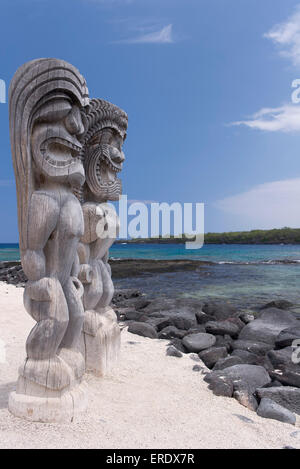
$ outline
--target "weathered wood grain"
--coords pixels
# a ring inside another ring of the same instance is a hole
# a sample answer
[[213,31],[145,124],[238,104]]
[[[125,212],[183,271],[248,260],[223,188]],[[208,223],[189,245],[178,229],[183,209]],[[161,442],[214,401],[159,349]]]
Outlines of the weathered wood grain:
[[82,159],[84,163],[86,179],[81,196],[85,228],[78,250],[79,260],[81,264],[79,277],[84,286],[83,302],[85,311],[85,316],[81,344],[81,349],[85,356],[87,370],[99,375],[104,375],[109,372],[117,360],[120,346],[120,333],[115,314],[110,305],[114,291],[110,267],[108,263],[108,251],[117,236],[119,228],[119,220],[112,206],[106,203],[110,200],[118,200],[121,193],[121,182],[116,175],[121,171],[123,162],[125,158],[121,147],[126,137],[128,119],[126,113],[111,103],[98,99],[92,99],[86,113],[87,128],[83,141]]
[[[80,155],[82,148],[80,141],[84,132],[82,112],[89,102],[87,86],[84,79],[75,67],[60,59],[37,59],[25,64],[18,69],[11,82],[9,92],[10,136],[17,191],[18,215],[22,267],[28,279],[24,293],[24,306],[37,323],[30,333],[26,345],[26,361],[20,368],[18,385],[9,402],[9,409],[16,415],[35,420],[52,421],[60,420],[63,415],[70,417],[74,412],[74,405],[67,395],[80,385],[85,368],[84,359],[79,350],[79,341],[84,318],[82,299],[83,287],[77,276],[79,269],[77,250],[79,240],[84,232],[84,223],[81,205],[72,192],[84,184],[84,170]],[[67,407],[63,411],[62,401]]]

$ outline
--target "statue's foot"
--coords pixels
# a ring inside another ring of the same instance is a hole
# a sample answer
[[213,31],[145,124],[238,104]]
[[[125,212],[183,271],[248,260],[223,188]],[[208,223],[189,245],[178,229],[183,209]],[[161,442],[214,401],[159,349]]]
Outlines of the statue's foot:
[[96,336],[99,329],[103,327],[106,324],[107,320],[104,316],[93,310],[86,310],[85,313],[83,328],[83,332],[93,336]]
[[106,318],[115,323],[117,323],[117,316],[115,312],[110,306],[106,306],[104,309],[104,313],[103,314]]
[[101,329],[109,329],[113,323],[117,323],[117,318],[116,314],[112,308],[108,306],[108,307],[99,308],[98,310],[89,310],[85,311],[85,315],[83,327],[83,332],[93,336],[96,336],[100,328]]
[[85,362],[84,358],[80,352],[78,350],[66,348],[61,348],[59,351],[59,357],[71,368],[73,373],[76,380],[80,380],[85,372]]
[[49,359],[38,360],[27,358],[22,366],[20,366],[19,371],[20,376],[27,380],[47,389],[58,391],[70,386],[72,379],[72,370],[60,357],[56,356]]
[[120,347],[120,328],[115,318],[115,312],[104,311],[101,313],[93,311],[85,311],[86,317],[85,322],[81,337],[80,345],[82,353],[85,357],[86,367],[86,371],[91,372],[97,376],[104,376],[109,374],[118,360]]

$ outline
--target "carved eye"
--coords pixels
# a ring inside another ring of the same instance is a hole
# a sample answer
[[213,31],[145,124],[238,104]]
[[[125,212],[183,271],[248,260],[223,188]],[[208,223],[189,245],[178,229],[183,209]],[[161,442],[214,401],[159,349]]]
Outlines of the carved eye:
[[55,102],[55,106],[53,106],[53,100],[43,105],[37,112],[35,118],[35,122],[54,122],[66,118],[72,109],[72,107],[68,100],[61,99],[57,99]]

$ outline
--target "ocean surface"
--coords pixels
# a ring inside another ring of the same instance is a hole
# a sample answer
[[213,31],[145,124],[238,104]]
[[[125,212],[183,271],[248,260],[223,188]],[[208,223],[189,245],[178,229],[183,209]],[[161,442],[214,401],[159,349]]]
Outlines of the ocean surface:
[[[300,245],[204,245],[200,250],[186,250],[184,245],[172,244],[124,244],[115,244],[110,251],[110,256],[116,259],[120,258],[171,259],[192,259],[212,262],[214,264],[200,266],[193,272],[177,272],[158,274],[146,274],[142,276],[115,280],[116,288],[138,288],[152,297],[163,296],[185,296],[198,298],[202,300],[224,300],[246,309],[259,306],[273,299],[287,299],[300,307]],[[0,244],[0,260],[19,260],[19,252],[17,244]]]

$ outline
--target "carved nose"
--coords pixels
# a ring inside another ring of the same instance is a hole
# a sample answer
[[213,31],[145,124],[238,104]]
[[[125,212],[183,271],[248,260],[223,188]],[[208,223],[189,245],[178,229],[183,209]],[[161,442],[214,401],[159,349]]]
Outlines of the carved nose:
[[121,151],[115,151],[117,152],[113,152],[113,153],[112,157],[111,157],[114,162],[119,164],[124,162],[123,161],[125,160],[125,156],[123,152]]
[[84,127],[81,116],[80,111],[77,106],[74,106],[68,115],[65,120],[65,124],[67,129],[70,133],[71,135],[75,135],[79,136],[83,134],[84,130]]

